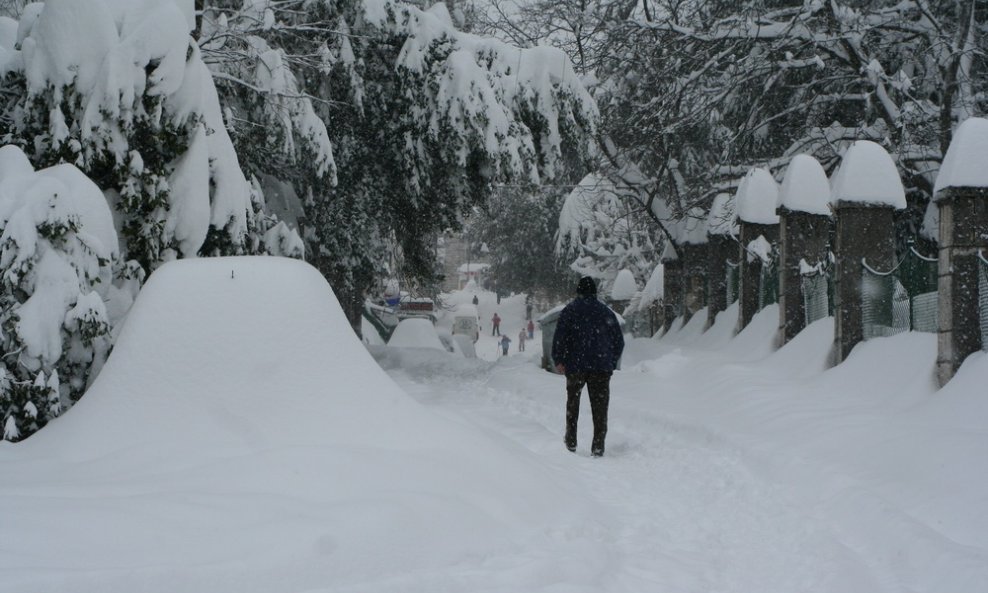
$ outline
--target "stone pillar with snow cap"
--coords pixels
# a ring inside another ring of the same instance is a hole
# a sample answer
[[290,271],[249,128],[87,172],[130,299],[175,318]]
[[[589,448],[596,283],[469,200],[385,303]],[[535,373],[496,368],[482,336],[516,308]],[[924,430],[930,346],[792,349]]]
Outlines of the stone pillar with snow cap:
[[707,238],[706,228],[707,220],[707,214],[702,208],[696,207],[688,211],[679,226],[680,252],[683,277],[683,309],[684,323],[690,319],[695,313],[707,306],[707,277],[708,273]]
[[806,325],[806,314],[802,283],[804,270],[808,268],[821,269],[829,255],[829,239],[832,222],[832,214],[830,206],[830,186],[825,172],[817,160],[811,156],[800,153],[791,160],[783,180],[779,198],[780,232],[780,278],[779,301],[780,328],[779,333],[780,344],[785,344],[797,335]]
[[750,323],[760,306],[759,294],[763,265],[772,245],[777,242],[779,218],[776,212],[779,188],[778,184],[767,170],[755,167],[742,179],[736,194],[736,200],[740,225],[740,293],[738,333]]
[[714,324],[717,315],[728,307],[728,260],[737,265],[738,253],[738,227],[734,196],[723,193],[715,197],[709,213],[706,226],[707,242],[707,272],[708,292],[707,296],[708,310],[707,329]]
[[[950,380],[967,356],[983,347],[979,301],[979,257],[988,258],[988,119],[970,118],[959,126],[943,160],[935,185],[934,200],[939,209],[938,349],[937,376],[941,386]],[[985,300],[988,295],[980,295]]]
[[675,248],[669,240],[667,240],[660,261],[663,266],[663,331],[668,332],[672,327],[674,321],[682,312],[683,290],[682,263]]
[[862,290],[864,262],[874,269],[885,271],[891,270],[894,264],[895,246],[893,215],[895,211],[906,207],[905,193],[896,166],[887,152],[873,141],[855,141],[847,150],[832,183],[832,205],[836,214],[835,265],[835,336],[834,359],[836,363],[843,362],[854,346],[863,339]]

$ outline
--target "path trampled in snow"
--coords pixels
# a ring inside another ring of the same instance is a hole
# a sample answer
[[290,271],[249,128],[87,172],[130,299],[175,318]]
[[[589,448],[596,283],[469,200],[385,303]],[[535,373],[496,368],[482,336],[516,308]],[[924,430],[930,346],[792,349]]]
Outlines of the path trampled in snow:
[[[662,340],[629,341],[622,371],[613,376],[607,456],[591,459],[587,449],[592,430],[586,394],[581,409],[579,450],[575,456],[563,449],[564,380],[539,369],[540,344],[492,363],[406,364],[388,371],[409,394],[438,412],[457,417],[525,448],[568,476],[602,506],[600,516],[573,519],[591,526],[590,534],[610,550],[606,573],[598,574],[600,590],[618,592],[665,591],[810,592],[977,591],[988,579],[984,539],[961,546],[931,523],[911,514],[911,506],[930,492],[899,496],[887,478],[909,468],[910,459],[889,462],[867,475],[868,450],[857,458],[854,439],[865,433],[891,442],[900,437],[894,420],[888,433],[872,434],[870,423],[882,426],[878,413],[894,416],[909,413],[933,392],[923,373],[902,377],[885,385],[900,400],[890,403],[872,388],[867,379],[852,368],[822,372],[829,326],[818,326],[787,350],[771,353],[772,311],[765,311],[747,332],[729,341],[729,332],[716,326],[704,336],[688,327]],[[930,336],[910,336],[887,346],[908,351],[914,359],[923,360]],[[511,299],[502,302],[500,314],[509,328],[519,327],[522,310]],[[983,496],[984,478],[966,479]],[[946,490],[943,501],[927,501],[929,507],[950,505]],[[847,431],[846,450],[824,451],[841,446],[841,431]],[[829,417],[833,418],[829,440],[821,435]],[[481,311],[489,310],[488,294],[482,292]],[[930,488],[919,476],[914,489]],[[985,449],[983,438],[974,449]],[[862,391],[859,402],[852,390]]]

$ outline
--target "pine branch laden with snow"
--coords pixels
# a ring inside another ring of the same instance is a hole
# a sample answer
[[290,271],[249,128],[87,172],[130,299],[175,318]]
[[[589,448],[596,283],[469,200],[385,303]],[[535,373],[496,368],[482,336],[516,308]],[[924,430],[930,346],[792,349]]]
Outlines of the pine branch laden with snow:
[[225,126],[211,77],[188,33],[194,25],[190,2],[175,0],[135,0],[124,3],[106,0],[51,0],[29,7],[22,18],[15,44],[0,48],[0,73],[12,99],[0,120],[0,137],[25,149],[32,162],[41,167],[61,162],[73,163],[104,188],[120,215],[125,259],[135,259],[148,271],[169,258],[194,256],[200,252],[241,252],[251,222],[250,193]]
[[111,289],[112,263],[117,257],[117,238],[110,210],[99,188],[72,165],[59,165],[35,172],[24,153],[14,146],[0,147],[0,344],[0,419],[3,423],[5,440],[20,440],[31,435],[79,398],[109,353],[111,327],[106,305]]
[[[381,263],[397,256],[406,275],[427,281],[436,274],[434,237],[447,228],[458,228],[472,207],[486,203],[496,181],[544,182],[562,173],[564,149],[583,157],[591,153],[597,118],[596,107],[564,53],[550,48],[523,49],[458,31],[441,3],[426,11],[414,5],[387,0],[267,1],[244,3],[232,0],[212,3],[205,12],[201,48],[215,74],[235,128],[233,135],[249,172],[269,174],[293,185],[297,194],[307,196],[304,216],[306,251],[338,291],[360,293],[384,270]],[[327,130],[306,138],[300,129]],[[317,164],[328,163],[321,176]]]

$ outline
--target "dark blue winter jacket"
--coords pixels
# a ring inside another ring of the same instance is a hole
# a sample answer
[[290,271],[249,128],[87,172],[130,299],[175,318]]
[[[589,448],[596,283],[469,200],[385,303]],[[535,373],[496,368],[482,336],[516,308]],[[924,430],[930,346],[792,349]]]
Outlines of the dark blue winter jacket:
[[624,347],[624,341],[618,319],[614,313],[594,296],[581,296],[566,306],[559,316],[554,335],[551,354],[554,363],[565,365],[565,373],[582,372],[610,372],[616,368]]

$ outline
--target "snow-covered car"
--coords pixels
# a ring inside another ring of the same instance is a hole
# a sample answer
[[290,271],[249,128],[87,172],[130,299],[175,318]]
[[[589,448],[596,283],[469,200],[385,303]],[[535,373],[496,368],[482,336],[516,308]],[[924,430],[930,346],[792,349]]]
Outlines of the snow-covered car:
[[463,304],[458,306],[454,314],[451,330],[452,335],[461,335],[470,337],[475,344],[479,340],[480,324],[479,315],[475,306],[467,304]]

